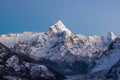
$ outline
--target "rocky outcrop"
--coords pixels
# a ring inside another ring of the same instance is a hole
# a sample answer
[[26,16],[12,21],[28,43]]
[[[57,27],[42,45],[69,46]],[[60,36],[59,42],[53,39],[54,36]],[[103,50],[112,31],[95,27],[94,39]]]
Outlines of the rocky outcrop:
[[57,80],[65,78],[66,77],[64,77],[58,73],[53,70],[49,68],[44,65],[42,65],[38,63],[36,63],[38,62],[28,56],[23,55],[21,56],[16,53],[12,51],[8,48],[2,44],[0,42],[0,73],[1,77],[0,75],[1,79],[5,80],[3,79],[14,80],[12,79],[19,80],[17,79],[24,80],[37,80],[35,79],[39,80],[43,79],[44,80]]

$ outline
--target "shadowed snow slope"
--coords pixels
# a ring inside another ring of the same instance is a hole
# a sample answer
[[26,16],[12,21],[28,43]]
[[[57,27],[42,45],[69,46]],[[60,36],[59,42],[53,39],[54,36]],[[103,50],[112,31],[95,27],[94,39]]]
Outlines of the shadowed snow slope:
[[1,80],[2,77],[3,79],[3,80],[7,79],[8,80],[19,80],[17,79],[22,80],[60,80],[64,78],[66,78],[53,70],[49,68],[44,65],[42,65],[38,63],[36,63],[38,62],[28,56],[24,55],[20,55],[16,53],[15,53],[8,48],[2,44],[0,42],[0,76],[1,74],[0,79]]

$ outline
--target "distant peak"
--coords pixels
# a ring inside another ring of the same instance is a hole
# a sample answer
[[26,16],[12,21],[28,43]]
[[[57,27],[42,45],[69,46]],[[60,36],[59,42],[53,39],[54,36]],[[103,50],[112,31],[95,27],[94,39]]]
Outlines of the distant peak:
[[114,40],[116,37],[116,35],[112,32],[108,32],[108,36]]
[[66,35],[69,36],[73,33],[67,28],[65,26],[62,22],[62,21],[59,20],[59,21],[49,28],[49,31],[51,31],[55,33],[66,32]]
[[108,32],[109,35],[116,35],[112,32]]

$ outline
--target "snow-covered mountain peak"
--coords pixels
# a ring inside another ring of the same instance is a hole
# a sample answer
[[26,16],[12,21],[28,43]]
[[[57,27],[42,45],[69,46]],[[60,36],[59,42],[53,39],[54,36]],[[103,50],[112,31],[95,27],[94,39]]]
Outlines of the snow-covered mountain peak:
[[55,33],[67,32],[66,33],[67,36],[71,36],[72,32],[67,28],[65,26],[62,22],[62,21],[59,20],[59,21],[49,28],[49,31]]
[[[54,73],[57,74],[55,72],[51,72],[51,69],[49,69],[49,67],[62,74],[65,75],[74,75],[85,74],[85,79],[81,79],[82,77],[79,79],[69,79],[72,80],[98,80],[99,78],[96,77],[97,74],[98,76],[101,70],[105,74],[99,75],[103,78],[102,76],[107,73],[106,72],[107,70],[112,69],[112,72],[106,74],[109,74],[116,72],[114,73],[116,74],[119,70],[114,69],[114,68],[110,68],[120,60],[120,36],[115,35],[113,32],[110,32],[105,35],[101,36],[89,36],[89,37],[82,35],[73,35],[71,31],[67,28],[64,25],[61,21],[59,21],[49,28],[47,32],[41,32],[37,33],[29,32],[25,32],[18,34],[14,34],[0,35],[0,62],[4,63],[5,64],[0,64],[0,69],[1,71],[2,69],[10,73],[12,73],[7,69],[12,67],[15,71],[16,69],[16,64],[19,70],[14,73],[20,74],[18,72],[23,69],[24,71],[27,75],[24,75],[29,77],[29,73],[26,73],[26,67],[34,78],[35,75],[36,77],[39,76],[41,77],[40,74],[47,76],[53,77],[54,78]],[[5,67],[1,68],[1,65],[3,66],[4,65],[9,67],[7,68]],[[2,72],[0,71],[0,80],[1,80],[1,74]],[[120,65],[117,65],[117,69],[120,69],[120,68],[118,68]],[[54,80],[60,80],[62,79],[51,79]],[[86,78],[86,73],[90,74],[87,74],[88,78]],[[100,79],[101,80],[109,80],[107,79]],[[116,79],[111,79],[114,80],[118,80]],[[38,62],[40,63],[38,66]],[[92,79],[87,79],[89,78],[91,78]],[[20,60],[20,65],[19,63]],[[40,72],[42,71],[43,73]],[[44,79],[39,79],[42,80]]]
[[[59,21],[55,24],[59,26],[61,25],[64,25],[63,22],[59,20],[57,20]],[[64,27],[65,27],[66,26],[64,26]]]
[[113,41],[116,37],[116,36],[113,32],[108,32],[108,37],[112,39]]

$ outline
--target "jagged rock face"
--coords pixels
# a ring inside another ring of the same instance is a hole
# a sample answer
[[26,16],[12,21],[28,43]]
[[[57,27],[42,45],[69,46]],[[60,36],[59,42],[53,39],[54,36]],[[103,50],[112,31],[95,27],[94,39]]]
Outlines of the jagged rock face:
[[27,45],[29,44],[19,42],[19,43],[16,44],[13,49],[14,49],[15,52],[19,52],[27,54],[31,53],[32,49],[30,48],[31,47]]
[[107,50],[102,53],[101,54],[98,59],[95,60],[94,65],[93,63],[91,70],[92,68],[92,72],[95,72],[103,70],[108,70],[120,60],[120,47],[119,46],[120,42],[120,38],[116,38],[109,46]]
[[[120,37],[116,38],[114,42],[112,42],[109,48],[109,49],[114,50],[118,50],[118,53],[119,55],[115,55],[118,56],[116,58],[117,60],[116,61],[109,70],[106,74],[106,76],[108,79],[119,80],[120,80],[120,43],[120,38],[118,38]],[[113,60],[114,62],[115,57]]]
[[116,38],[114,42],[111,43],[108,49],[110,50],[111,49],[120,49],[120,38],[118,38],[120,37]]
[[[31,63],[34,62],[35,62],[34,59],[27,57],[29,58],[27,58],[24,56],[17,55],[17,53],[15,53],[6,47],[2,44],[0,42],[0,74],[1,80],[3,77],[3,80],[6,79],[11,80],[15,79],[16,80],[20,79],[18,80],[37,80],[35,79],[40,80],[42,79],[47,80],[54,80],[58,79],[57,80],[62,79],[62,75],[61,78],[57,78],[59,77],[59,75],[58,73],[56,78],[56,73],[53,73],[55,72],[51,70],[46,67],[46,66],[38,64],[39,63]],[[25,61],[30,61],[31,60],[33,61],[31,62],[27,62]],[[23,60],[21,59],[23,58],[25,59]],[[29,60],[24,60],[27,59]]]
[[113,66],[112,66],[110,70],[106,73],[106,77],[109,79],[118,80],[120,79],[120,60]]
[[73,76],[68,78],[68,80],[120,80],[120,49],[119,45],[120,43],[120,39],[119,37],[117,38],[108,46],[107,50],[106,50],[102,53],[101,54],[95,61],[93,64],[93,66],[91,72],[87,74],[83,75]]
[[54,33],[54,34],[63,32],[67,33],[65,35],[65,37],[67,37],[72,35],[72,32],[64,26],[64,24],[60,21],[58,21],[55,25],[51,26],[48,31],[50,33]]

